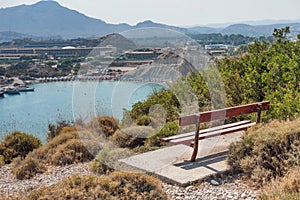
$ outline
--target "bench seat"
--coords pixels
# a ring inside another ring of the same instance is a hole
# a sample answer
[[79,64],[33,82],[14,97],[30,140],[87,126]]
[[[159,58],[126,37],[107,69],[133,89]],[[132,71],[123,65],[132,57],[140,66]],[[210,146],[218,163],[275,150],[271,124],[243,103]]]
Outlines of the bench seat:
[[[201,140],[204,139],[218,136],[223,135],[224,135],[235,132],[240,131],[246,130],[248,128],[256,124],[256,122],[254,122],[252,123],[243,124],[241,125],[232,127],[224,129],[215,130],[215,131],[208,132],[201,134],[199,134],[199,138],[197,139]],[[179,144],[191,144],[191,142],[193,142],[195,137],[195,133],[194,132],[192,136],[191,136],[175,139],[169,141],[171,145],[172,144],[174,145]]]
[[[249,120],[245,120],[241,121],[224,125],[214,127],[201,130],[199,132],[200,135],[211,132],[219,130],[226,129],[243,125],[251,123],[251,121]],[[195,135],[195,131],[192,132],[181,134],[176,135],[160,139],[162,140],[160,141],[167,142],[171,142],[169,143],[173,144],[172,140],[185,139],[183,138],[194,137]]]
[[[173,145],[180,144],[185,144],[193,146],[193,153],[191,159],[192,162],[194,162],[196,158],[198,151],[199,140],[218,136],[245,130],[250,127],[260,122],[261,112],[269,109],[270,105],[270,101],[263,101],[249,104],[226,108],[215,110],[208,111],[185,116],[179,118],[179,125],[184,126],[195,125],[195,131],[164,138],[162,138],[162,142],[168,142]],[[252,122],[248,120],[227,124],[202,130],[200,130],[200,123],[209,122],[219,120],[224,120],[227,118],[235,117],[241,115],[250,114],[252,113],[256,113],[256,122]]]

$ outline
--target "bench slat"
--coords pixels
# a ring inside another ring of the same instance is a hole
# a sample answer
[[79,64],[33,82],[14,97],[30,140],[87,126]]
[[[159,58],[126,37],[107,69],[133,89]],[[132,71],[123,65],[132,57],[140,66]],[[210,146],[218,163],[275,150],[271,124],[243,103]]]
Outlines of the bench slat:
[[243,114],[248,114],[256,112],[257,112],[258,105],[262,111],[264,110],[268,110],[269,108],[269,101],[262,101],[264,102],[255,103],[244,105],[227,108],[216,110],[211,111],[203,112],[196,114],[183,117],[180,118],[180,123],[179,121],[180,126],[185,126],[195,124],[197,121],[197,117],[200,117],[200,122],[206,122],[220,119],[224,119],[227,117],[234,117]]
[[[202,134],[218,130],[220,130],[237,126],[250,123],[252,122],[249,120],[243,120],[245,121],[241,121],[224,125],[210,128],[204,129],[199,131],[199,134]],[[170,142],[168,141],[173,140],[187,137],[196,135],[195,134],[195,130],[194,132],[192,132],[176,135],[160,139],[164,142]]]
[[[204,139],[218,136],[223,135],[224,135],[235,132],[245,130],[250,127],[256,124],[256,122],[252,122],[254,123],[250,123],[238,126],[225,129],[215,131],[206,133],[204,134],[199,135],[199,140],[200,140]],[[181,138],[173,140],[170,140],[170,143],[174,145],[177,144],[187,144],[193,141],[194,141],[194,136],[188,136],[190,137]]]

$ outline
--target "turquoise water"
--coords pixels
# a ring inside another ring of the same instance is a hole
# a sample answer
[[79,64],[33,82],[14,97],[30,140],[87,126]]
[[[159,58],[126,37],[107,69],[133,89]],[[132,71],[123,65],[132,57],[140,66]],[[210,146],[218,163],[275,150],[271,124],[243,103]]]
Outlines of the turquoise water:
[[16,130],[32,134],[38,137],[43,141],[45,141],[49,123],[55,123],[59,120],[68,120],[73,121],[78,118],[87,120],[95,116],[109,115],[121,119],[122,115],[124,109],[131,109],[132,104],[145,99],[152,93],[154,88],[159,90],[165,86],[151,83],[127,82],[115,82],[105,81],[103,82],[56,82],[39,84],[33,85],[35,92],[29,92],[11,96],[7,95],[3,98],[0,98],[0,139],[2,140],[4,136]]

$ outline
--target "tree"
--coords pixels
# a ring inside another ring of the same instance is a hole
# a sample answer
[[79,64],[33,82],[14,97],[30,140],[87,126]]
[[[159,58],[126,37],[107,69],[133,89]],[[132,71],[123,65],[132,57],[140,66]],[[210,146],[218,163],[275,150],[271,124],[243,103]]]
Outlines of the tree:
[[285,41],[287,38],[287,34],[291,33],[290,32],[290,28],[288,25],[287,27],[279,29],[275,28],[273,33],[272,35],[276,38],[278,42]]

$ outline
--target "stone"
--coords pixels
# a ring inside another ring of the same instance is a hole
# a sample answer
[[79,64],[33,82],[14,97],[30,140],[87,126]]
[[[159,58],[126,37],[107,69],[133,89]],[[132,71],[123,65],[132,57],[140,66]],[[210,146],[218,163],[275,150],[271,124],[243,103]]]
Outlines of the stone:
[[215,186],[219,186],[221,184],[215,180],[212,179],[210,182],[211,185]]

